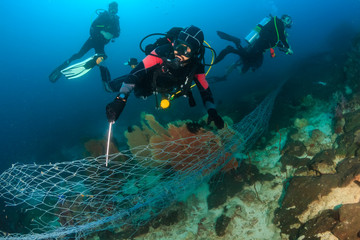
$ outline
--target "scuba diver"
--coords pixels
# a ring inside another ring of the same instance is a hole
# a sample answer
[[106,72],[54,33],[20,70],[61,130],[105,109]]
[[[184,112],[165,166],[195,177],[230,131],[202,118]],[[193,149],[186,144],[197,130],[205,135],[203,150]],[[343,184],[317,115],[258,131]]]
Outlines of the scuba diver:
[[[208,113],[208,125],[213,121],[218,129],[224,128],[224,121],[217,113],[212,94],[208,84],[205,78],[205,65],[200,61],[203,59],[205,48],[203,44],[204,40],[204,33],[197,27],[191,26],[181,30],[173,45],[169,44],[161,45],[157,47],[138,64],[129,74],[108,82],[108,84],[113,92],[119,92],[118,96],[110,103],[106,107],[106,113],[108,121],[112,123],[118,119],[125,106],[130,94],[133,90],[136,97],[147,97],[153,94],[155,95],[157,108],[165,108],[169,106],[171,97],[176,98],[182,96],[188,97],[190,106],[195,106],[195,101],[191,91],[192,82],[194,81],[200,92],[204,104]],[[103,80],[110,79],[110,75],[106,67],[100,67]],[[162,99],[160,106],[158,100],[158,95],[161,95]]]
[[[63,75],[69,79],[77,78],[85,74],[89,71],[95,66],[101,63],[107,57],[104,49],[105,45],[109,43],[110,41],[114,42],[114,39],[119,37],[120,33],[119,16],[116,15],[118,11],[118,4],[115,2],[111,2],[108,7],[108,11],[105,10],[99,13],[97,18],[92,22],[90,29],[90,36],[81,48],[79,52],[73,55],[67,60],[59,66],[49,75],[49,79],[51,82],[55,82]],[[71,62],[82,57],[93,47],[95,51],[95,55],[81,62],[68,67]]]
[[237,67],[242,66],[241,72],[246,73],[250,68],[253,72],[263,64],[263,54],[266,50],[270,50],[271,57],[275,57],[275,53],[274,48],[276,47],[287,54],[292,55],[293,51],[287,41],[285,28],[291,28],[293,22],[290,16],[284,15],[280,18],[270,16],[263,19],[245,38],[245,39],[249,46],[243,48],[240,43],[242,41],[238,38],[217,30],[217,33],[221,39],[227,40],[233,42],[236,47],[228,46],[220,52],[215,61],[217,63],[224,59],[226,55],[232,53],[237,54],[240,58],[236,63],[229,67],[229,69],[225,77]]

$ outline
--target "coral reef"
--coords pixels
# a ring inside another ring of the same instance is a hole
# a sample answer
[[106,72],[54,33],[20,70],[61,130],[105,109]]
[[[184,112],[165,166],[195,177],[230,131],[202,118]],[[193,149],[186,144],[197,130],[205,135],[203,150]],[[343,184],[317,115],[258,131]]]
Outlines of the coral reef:
[[[281,230],[283,239],[357,239],[359,231],[358,226],[360,219],[359,215],[349,214],[349,212],[355,213],[359,211],[360,180],[360,160],[358,156],[360,127],[358,110],[353,112],[347,103],[341,107],[341,112],[334,111],[334,118],[343,119],[343,131],[336,131],[336,123],[333,130],[323,130],[313,129],[310,136],[303,131],[306,126],[297,127],[296,131],[290,131],[288,141],[285,146],[281,161],[283,171],[292,168],[291,175],[284,185],[284,192],[280,207],[276,211],[274,221]],[[358,102],[355,98],[348,102]],[[327,123],[317,124],[323,127]],[[328,105],[328,112],[332,107]],[[314,147],[319,149],[313,152]],[[328,135],[329,131],[335,133]],[[314,111],[314,115],[320,112]]]
[[[132,132],[126,131],[125,136],[128,140],[128,144],[133,154],[146,158],[152,158],[156,161],[142,161],[149,166],[156,165],[170,165],[175,171],[185,171],[189,169],[196,170],[203,167],[201,163],[208,156],[214,154],[218,154],[223,151],[223,139],[215,133],[204,127],[194,127],[193,123],[190,124],[190,128],[186,121],[179,121],[167,124],[165,128],[157,121],[153,115],[147,114],[143,114],[142,128],[134,126]],[[238,162],[234,157],[221,169],[225,171],[238,168]],[[213,167],[223,165],[231,155],[231,153],[225,153],[219,158],[218,165]],[[151,148],[144,149],[140,146],[150,144]],[[225,132],[230,130],[221,130]]]

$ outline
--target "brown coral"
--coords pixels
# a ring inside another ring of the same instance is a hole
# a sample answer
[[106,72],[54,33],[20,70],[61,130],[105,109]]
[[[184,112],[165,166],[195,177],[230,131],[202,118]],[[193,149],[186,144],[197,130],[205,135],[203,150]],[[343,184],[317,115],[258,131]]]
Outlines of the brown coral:
[[[216,166],[213,164],[211,168],[218,167],[225,163],[232,154],[224,152],[223,147],[222,139],[211,131],[201,128],[195,133],[189,131],[185,122],[179,121],[175,123],[168,124],[167,129],[158,123],[152,115],[144,115],[143,117],[146,123],[142,122],[142,128],[134,127],[134,131],[130,132],[126,132],[125,136],[128,140],[128,144],[133,154],[148,159],[142,162],[148,165],[171,165],[172,169],[179,171],[190,170],[198,170],[204,167],[207,158],[218,158]],[[231,159],[221,170],[226,171],[238,167],[236,159]],[[150,147],[144,148],[148,143]],[[144,147],[138,147],[143,144]]]

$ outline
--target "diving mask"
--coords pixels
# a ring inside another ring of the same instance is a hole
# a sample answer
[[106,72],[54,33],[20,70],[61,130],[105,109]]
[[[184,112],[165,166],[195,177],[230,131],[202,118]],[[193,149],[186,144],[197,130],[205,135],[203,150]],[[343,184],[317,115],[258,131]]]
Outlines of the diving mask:
[[177,55],[182,55],[186,57],[191,58],[192,56],[192,52],[190,47],[182,43],[178,43],[174,48],[175,51],[177,51]]
[[287,15],[283,15],[285,16],[282,16],[282,20],[284,23],[285,27],[290,28],[292,27],[293,22],[291,17]]

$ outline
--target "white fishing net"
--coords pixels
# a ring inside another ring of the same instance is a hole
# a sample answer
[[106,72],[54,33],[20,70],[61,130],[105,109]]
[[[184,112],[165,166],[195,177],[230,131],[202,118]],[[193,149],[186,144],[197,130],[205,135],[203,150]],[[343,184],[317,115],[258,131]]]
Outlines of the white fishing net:
[[[152,138],[147,145],[138,146],[109,156],[109,166],[105,167],[105,156],[44,165],[28,164],[15,164],[0,175],[0,200],[3,206],[3,216],[13,208],[22,216],[21,226],[18,222],[7,222],[7,226],[16,225],[11,233],[0,225],[0,229],[6,239],[32,239],[75,238],[103,230],[120,231],[129,228],[135,229],[151,220],[176,201],[184,200],[190,194],[202,183],[209,180],[216,173],[230,167],[238,166],[240,160],[236,158],[236,154],[246,153],[267,127],[276,95],[277,90],[267,96],[258,107],[240,122],[216,132],[208,131],[201,131],[186,137],[174,138],[175,133],[170,132]],[[180,130],[174,127],[175,132]]]

